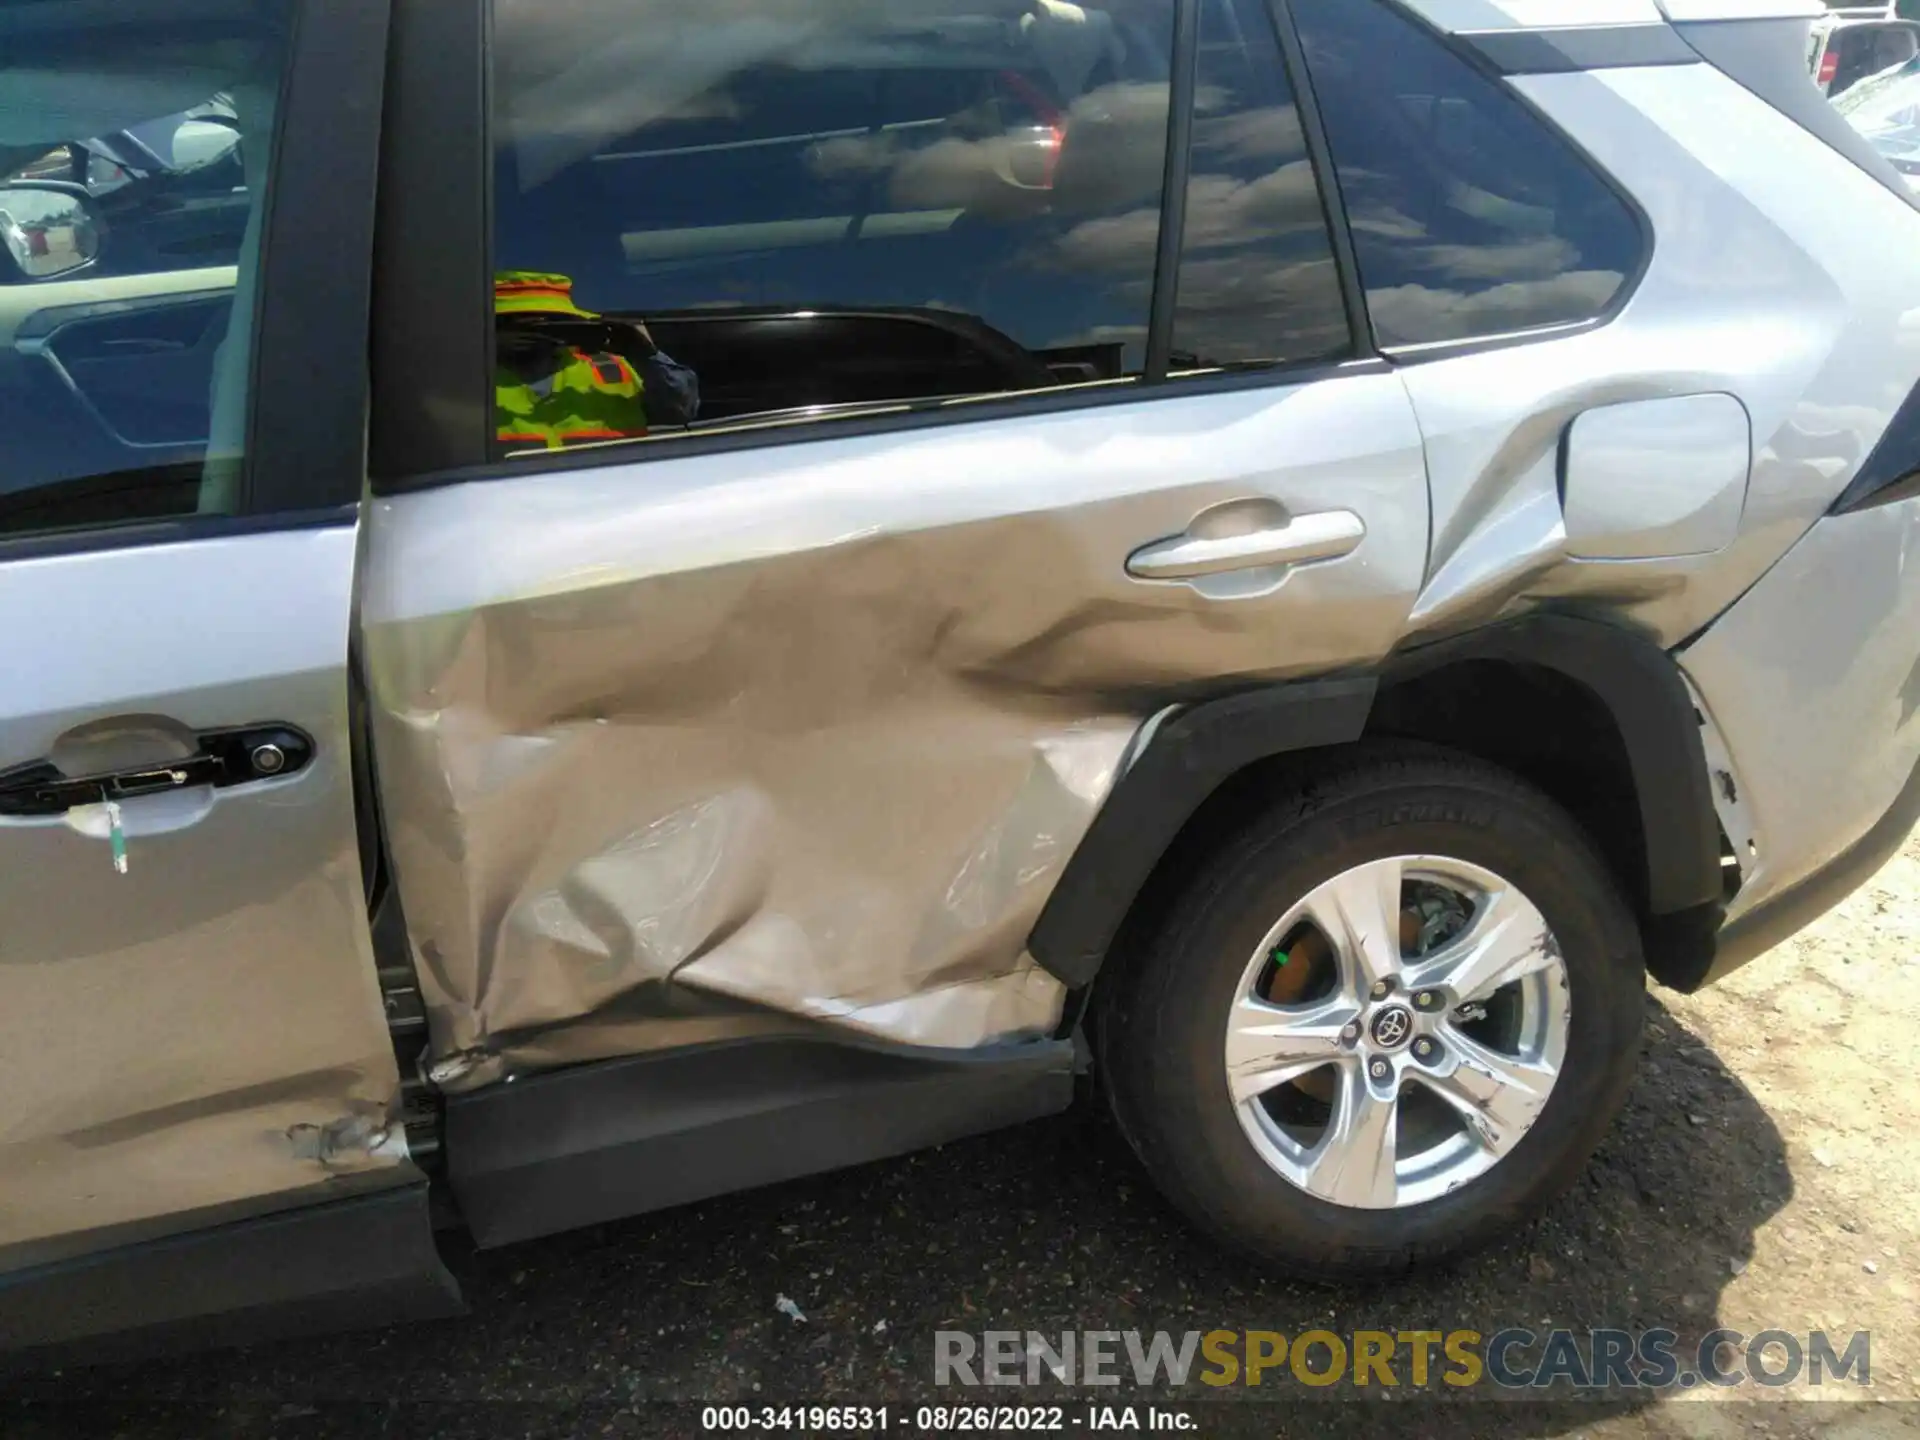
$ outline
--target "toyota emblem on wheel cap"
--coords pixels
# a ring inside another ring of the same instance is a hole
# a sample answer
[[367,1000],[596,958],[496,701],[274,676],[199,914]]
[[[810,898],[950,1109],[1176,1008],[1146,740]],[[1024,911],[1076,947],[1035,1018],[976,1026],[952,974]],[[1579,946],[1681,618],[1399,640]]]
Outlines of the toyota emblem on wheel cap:
[[1375,1043],[1384,1048],[1394,1048],[1406,1042],[1413,1030],[1413,1018],[1411,1012],[1401,1006],[1396,1005],[1384,1009],[1377,1013],[1371,1023],[1371,1035]]

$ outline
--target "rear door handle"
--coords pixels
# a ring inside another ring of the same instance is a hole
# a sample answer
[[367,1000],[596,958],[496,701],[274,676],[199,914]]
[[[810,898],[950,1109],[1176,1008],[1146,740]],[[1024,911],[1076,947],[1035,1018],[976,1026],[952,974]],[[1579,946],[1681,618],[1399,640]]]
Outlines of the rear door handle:
[[1366,534],[1360,515],[1348,510],[1335,510],[1294,517],[1285,524],[1230,536],[1196,536],[1191,533],[1150,544],[1134,552],[1127,561],[1127,573],[1137,579],[1160,581],[1188,580],[1244,569],[1279,567],[1341,557],[1354,552]]

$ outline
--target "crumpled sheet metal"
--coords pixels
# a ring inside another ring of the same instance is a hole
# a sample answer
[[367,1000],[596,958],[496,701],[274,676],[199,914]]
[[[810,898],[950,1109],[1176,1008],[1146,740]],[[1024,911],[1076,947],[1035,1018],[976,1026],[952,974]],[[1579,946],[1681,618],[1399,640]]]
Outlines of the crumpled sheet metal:
[[[754,737],[600,720],[563,723],[534,746],[515,734],[482,739],[442,714],[430,738],[465,730],[433,836],[424,826],[396,842],[396,869],[411,877],[428,868],[422,849],[462,854],[490,893],[466,894],[456,881],[444,912],[404,882],[434,1034],[440,1082],[454,1090],[526,1069],[774,1028],[767,1013],[847,1026],[892,1041],[945,1047],[1048,1032],[1058,1020],[1062,988],[1023,955],[1025,937],[1066,860],[1110,786],[1135,724],[1105,720],[1022,734],[1018,722],[971,715],[965,725],[1002,731],[989,746],[954,744],[980,758],[921,814],[887,800],[919,793],[888,773],[898,766],[922,773],[943,748],[941,716],[914,712],[878,720],[861,736]],[[840,820],[832,833],[807,833],[796,815]],[[578,1050],[561,1042],[556,1028],[584,1024]]]
[[[898,648],[757,657],[767,681],[741,689],[618,663],[610,646],[636,622],[629,587],[617,586],[370,631],[388,832],[432,1026],[435,1080],[454,1092],[539,1068],[822,1022],[901,1044],[967,1046],[1048,1033],[1058,1022],[1064,990],[1024,954],[1025,936],[1116,777],[1139,721],[1130,716],[1071,717],[960,686],[938,695],[873,695],[898,666]],[[423,660],[431,666],[424,692],[397,693],[397,675]],[[625,671],[634,688],[605,694],[611,671]],[[927,614],[913,643],[930,642],[941,621]],[[568,646],[556,631],[594,640]],[[752,630],[744,614],[726,632]]]

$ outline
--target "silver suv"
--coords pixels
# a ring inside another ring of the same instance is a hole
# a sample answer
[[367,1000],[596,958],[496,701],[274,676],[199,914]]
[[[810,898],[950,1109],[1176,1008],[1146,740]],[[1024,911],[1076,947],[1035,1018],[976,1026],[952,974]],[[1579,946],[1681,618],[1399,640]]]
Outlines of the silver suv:
[[1690,992],[1792,934],[1870,874],[1920,814],[1920,215],[1902,177],[1821,98],[1804,65],[1812,14],[1788,0],[1564,1],[1388,0],[748,0],[338,4],[309,0],[0,7],[0,598],[9,646],[0,746],[0,1342],[47,1356],[118,1331],[136,1344],[427,1316],[457,1307],[435,1223],[492,1246],[925,1146],[1065,1108],[1084,1075],[1174,1205],[1227,1244],[1313,1277],[1383,1274],[1485,1243],[1577,1177],[1634,1078],[1646,978]]

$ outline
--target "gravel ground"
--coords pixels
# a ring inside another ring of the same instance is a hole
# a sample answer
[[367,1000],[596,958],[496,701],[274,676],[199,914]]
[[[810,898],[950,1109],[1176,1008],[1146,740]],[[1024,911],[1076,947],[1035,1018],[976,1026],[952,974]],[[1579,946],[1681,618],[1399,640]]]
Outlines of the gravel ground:
[[[1328,1290],[1266,1279],[1195,1239],[1161,1203],[1103,1122],[1084,1111],[921,1155],[485,1254],[449,1247],[473,1312],[464,1320],[145,1365],[32,1377],[0,1389],[0,1437],[268,1435],[292,1437],[698,1433],[699,1402],[898,1402],[930,1399],[935,1329],[1456,1329],[1671,1326],[1688,1339],[1713,1329],[1872,1332],[1872,1397],[1920,1401],[1920,1125],[1913,1102],[1920,1006],[1920,836],[1874,881],[1812,930],[1701,997],[1649,996],[1647,1061],[1629,1107],[1579,1186],[1538,1225],[1458,1269],[1381,1287]],[[1533,1406],[1398,1392],[1396,1410],[1292,1386],[1191,1409],[1200,1433],[1336,1434],[1392,1419],[1404,1435],[1660,1437],[1758,1434],[1920,1438],[1920,1404],[1858,1404],[1856,1391],[1715,1391]],[[1116,1397],[1185,1407],[1190,1393]],[[775,1309],[784,1294],[806,1315],[803,1323]]]

